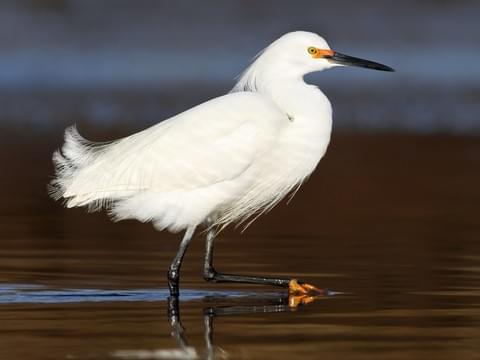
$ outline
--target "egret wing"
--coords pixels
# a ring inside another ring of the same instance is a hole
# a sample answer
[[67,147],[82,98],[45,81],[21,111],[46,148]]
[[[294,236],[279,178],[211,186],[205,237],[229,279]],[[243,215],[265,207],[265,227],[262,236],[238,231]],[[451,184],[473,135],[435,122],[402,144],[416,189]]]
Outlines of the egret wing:
[[[77,159],[67,177],[56,179],[64,188],[63,197],[69,198],[68,206],[79,206],[99,201],[100,208],[107,201],[122,199],[144,191],[165,192],[196,189],[235,178],[245,171],[275,141],[277,133],[288,120],[275,104],[258,94],[250,93],[234,93],[207,102],[145,130],[128,137],[100,147],[80,141],[73,145],[66,142],[67,159]],[[76,140],[72,135],[70,142]]]

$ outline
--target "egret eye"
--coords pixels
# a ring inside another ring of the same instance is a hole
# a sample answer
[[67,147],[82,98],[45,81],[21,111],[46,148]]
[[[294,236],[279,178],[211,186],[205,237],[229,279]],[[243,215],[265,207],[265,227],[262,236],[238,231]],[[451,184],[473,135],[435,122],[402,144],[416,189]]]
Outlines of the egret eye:
[[317,53],[317,48],[313,47],[309,47],[307,50],[309,54],[313,55]]

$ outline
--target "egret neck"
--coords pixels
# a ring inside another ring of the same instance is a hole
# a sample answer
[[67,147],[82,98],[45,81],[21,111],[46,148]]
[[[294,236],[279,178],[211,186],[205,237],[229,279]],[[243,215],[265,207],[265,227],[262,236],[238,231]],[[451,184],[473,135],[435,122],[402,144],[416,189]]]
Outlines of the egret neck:
[[330,102],[320,89],[313,85],[305,84],[303,77],[285,78],[281,77],[272,81],[260,91],[271,98],[287,115],[290,120],[290,125],[288,128],[288,139],[296,139],[292,146],[292,150],[298,157],[302,151],[302,156],[304,171],[312,171],[325,153],[330,140],[332,125],[332,108]]

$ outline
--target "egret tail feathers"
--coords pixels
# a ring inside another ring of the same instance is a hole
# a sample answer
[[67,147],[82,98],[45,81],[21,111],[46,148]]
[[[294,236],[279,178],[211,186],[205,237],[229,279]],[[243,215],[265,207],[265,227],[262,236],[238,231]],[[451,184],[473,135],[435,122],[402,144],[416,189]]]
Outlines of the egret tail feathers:
[[[94,201],[98,201],[101,196],[92,194],[69,194],[68,190],[78,173],[83,169],[94,162],[105,150],[107,146],[112,144],[112,142],[104,142],[100,143],[88,141],[80,135],[75,126],[72,126],[66,129],[64,137],[64,144],[61,149],[55,151],[52,158],[55,169],[55,176],[48,186],[49,195],[56,200],[63,198],[65,199],[65,205],[70,208],[71,207],[89,205]],[[97,203],[94,208],[102,208]]]

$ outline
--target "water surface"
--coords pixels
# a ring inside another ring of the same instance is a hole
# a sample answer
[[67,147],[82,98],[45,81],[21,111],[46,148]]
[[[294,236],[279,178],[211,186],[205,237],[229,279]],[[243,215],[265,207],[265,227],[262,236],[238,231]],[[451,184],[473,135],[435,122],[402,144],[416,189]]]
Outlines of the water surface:
[[8,176],[1,176],[0,256],[0,359],[172,359],[184,358],[279,359],[476,359],[480,354],[480,255],[478,206],[480,198],[480,144],[477,138],[458,137],[335,135],[327,155],[316,173],[288,206],[281,205],[242,234],[232,229],[225,231],[218,240],[215,259],[218,270],[235,273],[294,276],[338,293],[295,308],[289,307],[289,297],[283,289],[249,285],[206,284],[202,279],[203,235],[198,234],[189,250],[182,270],[181,295],[177,317],[169,320],[165,272],[178,246],[178,236],[154,231],[151,226],[131,221],[112,224],[104,214],[88,214],[80,209],[66,210],[46,197],[45,185],[50,175],[49,156],[58,143],[58,135],[25,133],[20,137],[5,129],[2,140],[3,150],[0,159]]

